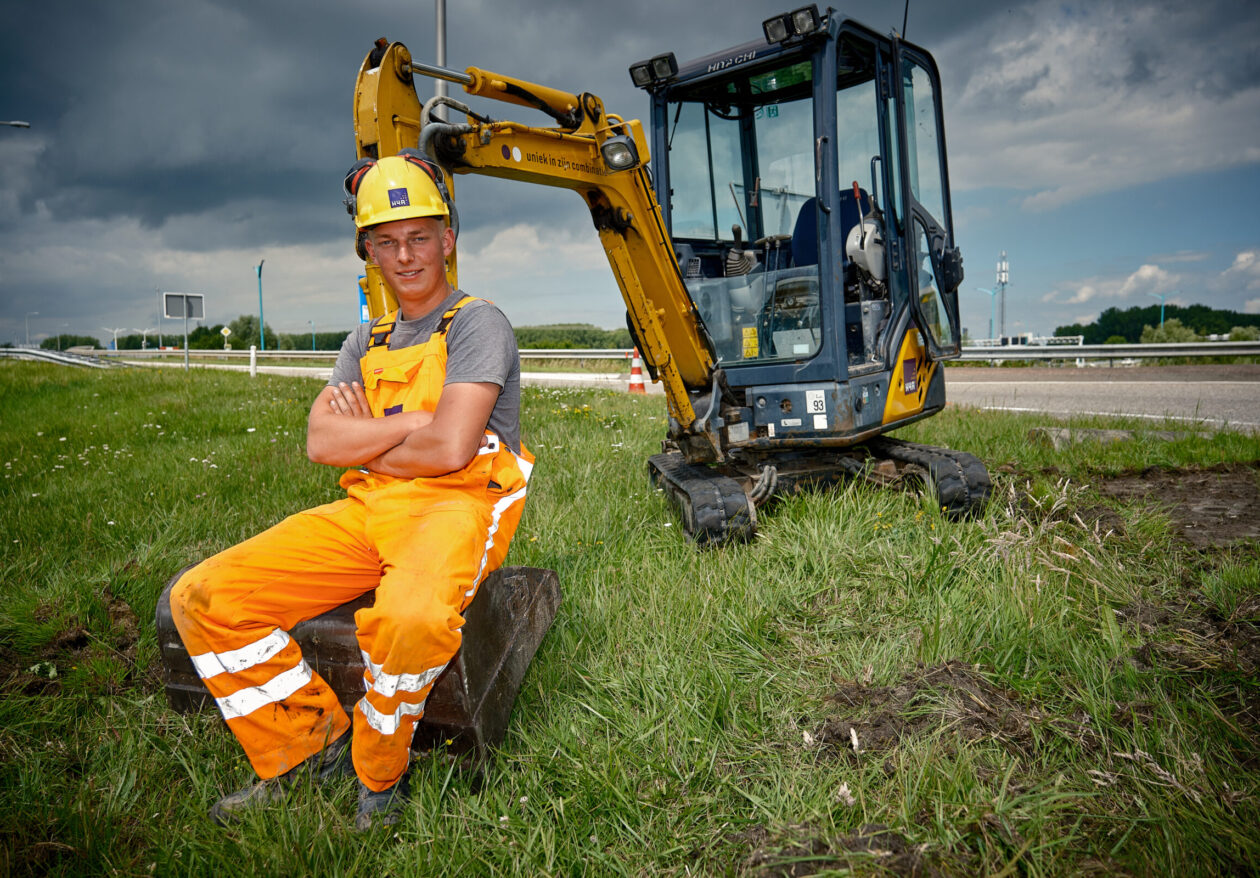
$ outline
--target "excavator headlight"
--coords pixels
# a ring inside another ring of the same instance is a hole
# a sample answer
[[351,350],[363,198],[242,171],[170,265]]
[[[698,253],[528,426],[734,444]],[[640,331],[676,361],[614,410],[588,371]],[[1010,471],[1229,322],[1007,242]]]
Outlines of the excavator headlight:
[[786,39],[790,34],[788,23],[783,16],[778,16],[763,22],[763,28],[767,42],[771,44],[781,42]]
[[632,137],[628,135],[619,135],[608,138],[601,146],[601,151],[605,163],[610,171],[622,171],[633,167],[638,164],[637,148]]
[[629,70],[633,83],[636,87],[643,88],[651,84],[652,78],[650,65],[647,61],[630,66]]
[[677,60],[672,52],[633,64],[629,69],[633,84],[640,88],[647,88],[657,83],[673,78],[678,72]]
[[655,57],[651,62],[653,75],[655,79],[662,80],[670,78],[677,74],[678,71],[676,59],[672,52],[667,54]]
[[816,5],[812,4],[787,13],[776,16],[763,22],[763,30],[768,43],[781,43],[791,37],[802,37],[821,29],[821,19]]
[[821,21],[815,4],[795,10],[791,14],[793,29],[796,35],[802,36],[818,31]]

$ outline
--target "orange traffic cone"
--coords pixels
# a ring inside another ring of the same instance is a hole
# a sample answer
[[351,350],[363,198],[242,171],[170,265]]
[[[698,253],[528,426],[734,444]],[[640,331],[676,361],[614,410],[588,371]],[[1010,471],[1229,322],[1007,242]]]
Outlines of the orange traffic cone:
[[645,384],[642,373],[642,363],[639,351],[636,346],[634,350],[628,389],[629,394],[646,394]]

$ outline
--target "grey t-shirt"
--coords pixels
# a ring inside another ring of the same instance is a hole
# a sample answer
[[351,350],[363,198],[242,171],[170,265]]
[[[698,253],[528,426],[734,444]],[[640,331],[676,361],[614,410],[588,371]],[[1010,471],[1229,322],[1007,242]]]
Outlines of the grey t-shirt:
[[[505,315],[493,303],[477,299],[459,310],[447,329],[448,356],[445,383],[494,383],[502,388],[491,414],[488,427],[516,452],[520,452],[520,374],[519,355],[513,331]],[[444,313],[465,296],[456,290],[434,310],[416,320],[398,320],[390,338],[389,350],[426,343]],[[341,348],[329,385],[358,381],[362,384],[361,360],[367,349],[371,324],[362,324],[348,335]]]

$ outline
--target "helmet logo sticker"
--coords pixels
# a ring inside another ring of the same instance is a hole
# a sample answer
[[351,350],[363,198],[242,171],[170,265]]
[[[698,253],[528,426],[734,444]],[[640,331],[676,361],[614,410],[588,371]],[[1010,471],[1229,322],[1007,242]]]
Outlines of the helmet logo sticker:
[[408,191],[406,188],[388,189],[389,201],[391,208],[410,206]]

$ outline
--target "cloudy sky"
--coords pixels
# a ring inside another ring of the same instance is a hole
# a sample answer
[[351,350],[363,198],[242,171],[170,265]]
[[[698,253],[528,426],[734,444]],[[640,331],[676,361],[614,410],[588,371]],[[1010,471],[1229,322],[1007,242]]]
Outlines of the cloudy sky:
[[[258,312],[256,266],[263,258],[265,320],[280,332],[347,329],[357,320],[355,280],[360,270],[340,192],[340,178],[353,160],[351,98],[357,67],[377,36],[404,41],[419,60],[434,61],[433,0],[348,0],[325,4],[286,0],[132,0],[122,3],[6,2],[0,42],[0,120],[27,120],[31,129],[0,127],[0,341],[33,341],[62,331],[110,337],[103,329],[155,327],[158,289],[203,293],[209,323]],[[1057,325],[1093,319],[1102,309],[1169,301],[1260,313],[1260,4],[1245,2],[911,2],[906,36],[933,51],[942,73],[956,225],[968,275],[961,293],[963,324],[979,337],[987,331],[994,264],[1003,249],[1010,260],[1007,332],[1051,332]],[[646,116],[647,97],[629,83],[628,64],[667,50],[687,60],[759,37],[763,18],[789,8],[762,0],[641,0],[621,4],[600,0],[449,0],[447,66],[477,66],[577,92],[592,91],[623,117]],[[517,325],[579,321],[622,326],[624,309],[582,202],[574,194],[505,181],[459,177],[461,287],[497,301]],[[880,31],[901,27],[901,3],[852,0],[844,12]],[[495,116],[549,125],[526,109],[486,105]]]

